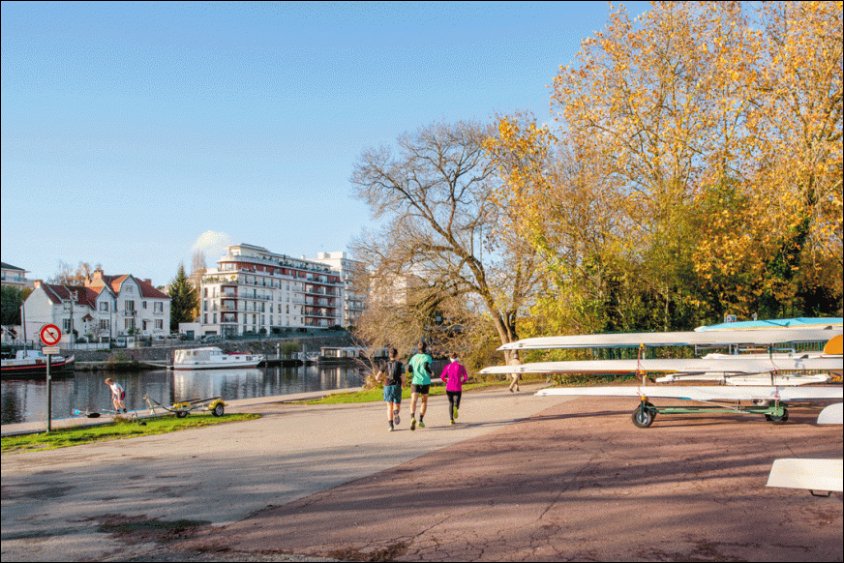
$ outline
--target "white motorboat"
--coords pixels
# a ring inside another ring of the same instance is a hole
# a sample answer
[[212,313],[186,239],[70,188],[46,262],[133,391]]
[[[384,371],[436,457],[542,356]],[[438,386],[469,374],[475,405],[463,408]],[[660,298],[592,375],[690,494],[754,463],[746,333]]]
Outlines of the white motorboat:
[[226,354],[218,347],[198,347],[200,348],[180,349],[175,350],[174,357],[173,369],[183,370],[218,369],[247,368],[253,368],[266,359],[261,354],[243,353],[236,353]]

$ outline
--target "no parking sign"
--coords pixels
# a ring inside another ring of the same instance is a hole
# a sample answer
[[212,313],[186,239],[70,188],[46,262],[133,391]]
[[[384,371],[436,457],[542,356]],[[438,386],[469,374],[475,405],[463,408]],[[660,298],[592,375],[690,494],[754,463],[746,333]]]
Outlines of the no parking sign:
[[40,336],[42,343],[46,346],[54,346],[58,344],[61,339],[61,330],[55,325],[51,324],[47,324],[40,330]]

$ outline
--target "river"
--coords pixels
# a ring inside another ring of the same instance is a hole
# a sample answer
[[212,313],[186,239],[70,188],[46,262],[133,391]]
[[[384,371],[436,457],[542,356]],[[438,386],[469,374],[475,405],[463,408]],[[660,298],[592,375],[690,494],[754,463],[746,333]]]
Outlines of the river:
[[[363,377],[357,366],[301,366],[246,369],[187,371],[158,370],[133,373],[120,373],[75,371],[72,375],[52,380],[52,418],[56,419],[70,417],[73,409],[96,412],[112,409],[110,389],[103,381],[110,376],[127,390],[126,405],[129,410],[148,408],[143,396],[147,395],[165,406],[184,400],[221,396],[225,401],[354,387],[362,385]],[[6,424],[46,420],[47,392],[45,378],[36,379],[2,380],[2,424]]]

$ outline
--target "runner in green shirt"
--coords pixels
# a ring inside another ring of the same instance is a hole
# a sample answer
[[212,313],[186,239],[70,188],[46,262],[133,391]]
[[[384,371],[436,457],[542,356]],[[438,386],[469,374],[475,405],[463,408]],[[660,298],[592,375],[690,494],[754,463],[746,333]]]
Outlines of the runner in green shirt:
[[419,352],[411,358],[408,364],[408,372],[412,372],[413,376],[411,386],[411,424],[410,429],[415,431],[416,425],[415,413],[417,401],[421,394],[421,405],[419,423],[420,429],[425,427],[423,419],[427,409],[427,404],[431,381],[433,359],[427,352],[427,345],[424,341],[419,343]]

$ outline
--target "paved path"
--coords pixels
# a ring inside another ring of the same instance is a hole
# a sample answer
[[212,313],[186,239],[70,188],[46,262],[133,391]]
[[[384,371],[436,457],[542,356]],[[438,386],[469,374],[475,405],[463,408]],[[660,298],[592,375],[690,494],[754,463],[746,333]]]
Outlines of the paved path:
[[173,545],[179,549],[210,553],[291,553],[328,555],[349,560],[468,561],[842,561],[842,496],[839,492],[828,498],[813,498],[807,491],[764,487],[772,461],[780,457],[842,457],[842,428],[815,426],[818,409],[791,408],[790,422],[773,426],[760,416],[724,415],[701,416],[661,415],[649,430],[634,428],[629,399],[583,399],[549,406],[541,414],[438,450],[372,476],[268,510],[233,525]]
[[383,403],[341,406],[252,405],[242,409],[267,415],[259,420],[169,434],[41,452],[2,454],[2,561],[45,560],[97,560],[128,557],[154,550],[158,544],[208,528],[236,523],[268,508],[281,506],[343,484],[382,472],[443,448],[496,431],[564,400],[560,398],[540,399],[531,395],[532,386],[524,386],[521,394],[511,395],[505,389],[465,394],[459,426],[447,426],[447,400],[443,397],[432,397],[425,429],[409,432],[409,405],[405,402],[402,423],[397,432],[388,433]]

